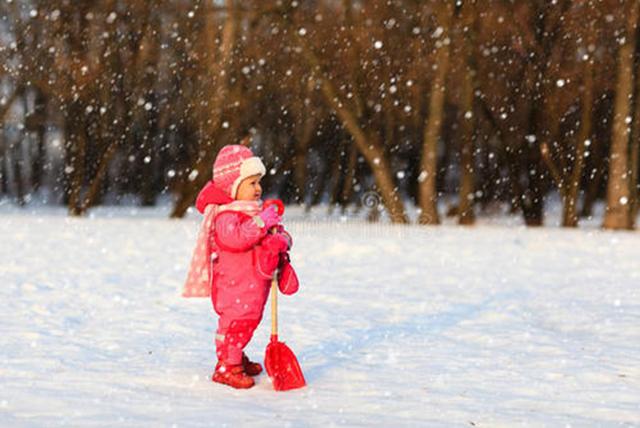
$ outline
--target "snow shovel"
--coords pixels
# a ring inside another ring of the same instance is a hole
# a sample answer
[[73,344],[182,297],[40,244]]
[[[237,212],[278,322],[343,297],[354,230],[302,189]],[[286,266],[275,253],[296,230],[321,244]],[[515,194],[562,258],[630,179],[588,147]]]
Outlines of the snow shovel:
[[300,388],[305,386],[306,382],[296,357],[292,351],[285,343],[278,340],[277,317],[277,303],[278,287],[277,274],[277,270],[272,280],[271,289],[271,325],[272,329],[270,341],[266,349],[265,361],[265,366],[268,376],[271,378],[273,386],[276,391],[282,391]]

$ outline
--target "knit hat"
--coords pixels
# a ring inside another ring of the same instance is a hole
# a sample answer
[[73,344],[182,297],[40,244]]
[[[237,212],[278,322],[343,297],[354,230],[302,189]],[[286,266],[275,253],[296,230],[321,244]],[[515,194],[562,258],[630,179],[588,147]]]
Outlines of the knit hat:
[[254,156],[250,149],[241,145],[227,145],[222,148],[218,154],[214,163],[213,170],[213,178],[214,184],[235,200],[238,187],[243,180],[254,175],[264,176],[266,173],[266,169],[260,158]]

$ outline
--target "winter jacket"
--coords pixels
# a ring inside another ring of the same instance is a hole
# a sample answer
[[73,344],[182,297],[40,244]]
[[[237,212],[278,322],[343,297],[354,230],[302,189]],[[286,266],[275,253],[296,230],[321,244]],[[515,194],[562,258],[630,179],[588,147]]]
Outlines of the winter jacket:
[[251,318],[260,317],[268,294],[271,278],[276,268],[289,272],[279,283],[282,293],[292,294],[298,290],[297,276],[288,262],[287,250],[291,248],[292,241],[290,236],[280,224],[275,234],[268,233],[258,215],[261,205],[257,202],[234,201],[210,182],[201,192],[195,205],[205,216],[187,280],[183,293],[184,297],[200,297],[211,296],[216,312],[228,314],[232,317]]

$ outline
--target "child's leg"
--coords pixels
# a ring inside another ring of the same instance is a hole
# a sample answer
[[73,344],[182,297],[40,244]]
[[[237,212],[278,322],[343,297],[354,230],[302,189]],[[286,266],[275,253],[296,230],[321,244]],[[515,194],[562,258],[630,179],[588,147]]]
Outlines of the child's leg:
[[242,356],[243,350],[249,342],[254,332],[258,325],[260,320],[245,320],[229,319],[222,314],[219,319],[218,328],[216,334],[216,353],[219,361],[223,361],[227,365],[238,365],[242,363]]

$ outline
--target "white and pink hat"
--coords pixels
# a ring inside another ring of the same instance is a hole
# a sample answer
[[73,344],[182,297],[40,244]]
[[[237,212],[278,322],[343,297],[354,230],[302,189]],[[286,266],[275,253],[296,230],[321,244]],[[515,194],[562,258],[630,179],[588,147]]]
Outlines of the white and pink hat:
[[218,154],[214,163],[213,170],[213,181],[216,186],[235,200],[238,187],[243,180],[254,175],[259,175],[264,176],[266,173],[266,169],[260,158],[254,156],[250,149],[241,145],[227,145],[222,148]]

